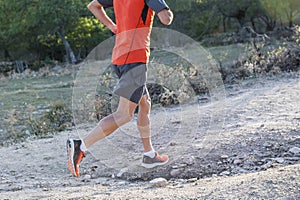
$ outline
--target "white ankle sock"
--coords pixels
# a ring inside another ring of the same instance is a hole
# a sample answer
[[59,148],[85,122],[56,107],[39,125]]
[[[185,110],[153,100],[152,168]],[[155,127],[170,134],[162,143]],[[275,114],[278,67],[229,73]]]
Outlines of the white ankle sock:
[[144,155],[150,157],[150,158],[154,158],[155,156],[155,151],[153,149],[147,152],[144,152]]
[[84,152],[88,151],[87,150],[86,146],[83,140],[81,140],[80,150]]

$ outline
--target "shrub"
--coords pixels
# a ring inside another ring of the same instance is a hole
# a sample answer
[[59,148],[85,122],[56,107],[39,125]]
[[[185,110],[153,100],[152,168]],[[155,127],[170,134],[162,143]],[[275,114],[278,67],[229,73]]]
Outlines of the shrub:
[[60,101],[58,101],[53,103],[50,107],[49,111],[44,113],[41,117],[37,118],[33,118],[31,114],[27,122],[29,129],[31,135],[33,135],[41,137],[48,135],[47,134],[59,131],[62,131],[69,127],[73,125],[73,121],[72,112],[65,104]]

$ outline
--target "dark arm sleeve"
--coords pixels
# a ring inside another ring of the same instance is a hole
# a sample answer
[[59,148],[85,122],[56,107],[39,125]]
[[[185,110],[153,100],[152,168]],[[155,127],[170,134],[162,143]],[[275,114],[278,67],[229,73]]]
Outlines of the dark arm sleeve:
[[113,7],[113,0],[96,0],[105,8]]
[[163,0],[145,0],[145,3],[153,10],[157,13],[164,9],[169,9],[169,8],[165,1]]

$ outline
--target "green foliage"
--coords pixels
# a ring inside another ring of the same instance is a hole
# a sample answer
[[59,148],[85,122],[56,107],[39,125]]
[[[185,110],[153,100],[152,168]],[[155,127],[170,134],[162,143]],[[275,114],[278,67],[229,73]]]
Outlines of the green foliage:
[[293,26],[294,20],[296,17],[300,15],[300,1],[298,0],[284,0],[286,1],[278,0],[260,0],[262,6],[267,14],[271,16],[274,20],[279,20],[283,22],[287,22],[291,28]]
[[[31,53],[39,59],[43,59],[47,58],[63,61],[65,54],[68,54],[67,48],[77,54],[84,51],[85,54],[100,42],[108,37],[108,30],[96,20],[91,14],[86,7],[90,1],[74,0],[57,0],[49,1],[35,0],[13,1],[4,0],[0,2],[0,51],[6,50],[11,56],[12,60],[20,59],[19,52]],[[32,56],[24,56],[30,60]],[[67,41],[70,45],[65,46]]]

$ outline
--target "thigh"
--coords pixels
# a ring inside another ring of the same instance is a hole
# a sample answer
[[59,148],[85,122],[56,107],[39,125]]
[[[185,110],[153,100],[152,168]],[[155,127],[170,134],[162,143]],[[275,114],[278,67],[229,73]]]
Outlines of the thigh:
[[137,104],[123,97],[120,97],[119,103],[118,107],[117,112],[122,114],[123,115],[127,115],[131,116],[133,115],[135,110],[137,106]]

